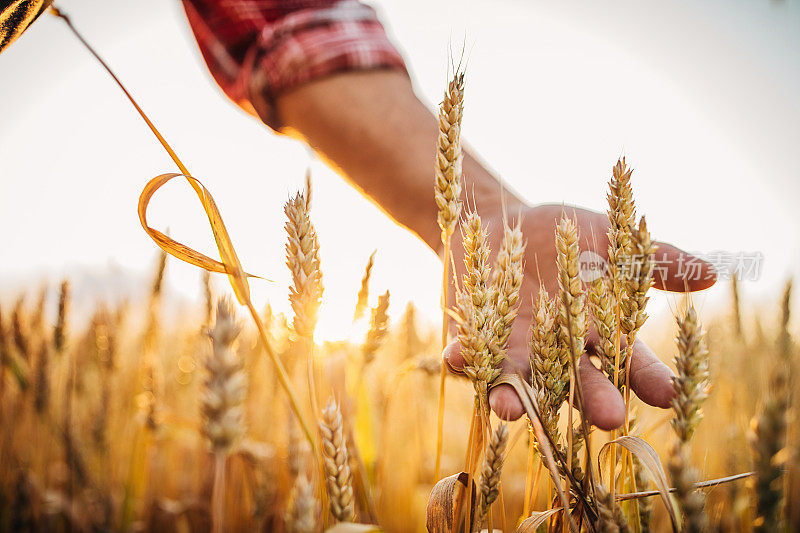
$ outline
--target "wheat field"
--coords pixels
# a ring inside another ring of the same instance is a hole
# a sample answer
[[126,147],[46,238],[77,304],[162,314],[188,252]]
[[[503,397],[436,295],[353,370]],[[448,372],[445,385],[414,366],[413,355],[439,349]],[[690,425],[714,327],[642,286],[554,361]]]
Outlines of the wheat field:
[[[199,288],[205,303],[167,322],[161,318],[164,270],[170,266],[164,253],[155,266],[149,301],[140,305],[98,306],[87,320],[71,315],[69,281],[46,289],[58,298],[33,290],[0,306],[2,370],[0,412],[3,421],[0,445],[0,528],[4,531],[209,531],[319,531],[345,519],[379,526],[387,531],[423,531],[427,522],[426,509],[435,477],[440,338],[432,325],[419,322],[411,305],[387,323],[388,295],[370,295],[368,275],[354,303],[354,316],[372,324],[363,344],[329,343],[314,347],[316,396],[323,406],[314,414],[310,400],[302,403],[306,418],[320,422],[324,469],[305,440],[256,333],[242,314],[217,296],[225,280],[203,276]],[[698,481],[755,471],[759,475],[706,489],[701,509],[708,530],[749,531],[758,528],[761,499],[777,498],[779,513],[769,527],[797,528],[796,457],[781,439],[780,424],[768,417],[783,417],[792,444],[794,411],[770,414],[776,386],[770,370],[788,349],[791,369],[798,354],[781,318],[788,313],[788,300],[763,309],[752,309],[738,299],[733,286],[730,311],[706,318],[710,391],[687,461],[695,467]],[[503,499],[491,505],[496,528],[503,513],[510,532],[518,525],[529,494],[529,513],[557,506],[556,494],[538,453],[528,454],[531,435],[526,417],[505,427],[492,417],[491,426],[504,434],[502,472],[496,472]],[[463,471],[474,391],[467,378],[448,379],[441,476]],[[273,344],[299,397],[309,398],[308,352],[292,316],[273,315],[268,306],[261,314]],[[637,434],[654,445],[666,469],[669,465],[672,413],[635,404]],[[670,530],[665,508],[656,496],[648,499],[653,517],[641,530]],[[665,327],[648,339],[660,353],[673,354],[676,328]],[[314,304],[297,297],[295,311],[312,314]],[[531,497],[528,474],[532,460],[538,486]],[[488,479],[500,465],[490,460],[478,470],[488,469]],[[593,432],[595,450],[609,436]],[[635,514],[625,503],[620,511],[630,521]],[[550,528],[565,526],[554,520]]]
[[[370,285],[375,253],[367,259],[361,286],[353,288],[352,320],[367,331],[362,341],[319,342],[314,333],[325,292],[324,265],[311,211],[311,183],[285,203],[286,264],[291,276],[288,315],[274,314],[268,302],[252,302],[248,282],[210,192],[190,173],[137,105],[137,109],[182,172],[151,179],[140,198],[139,213],[143,228],[160,248],[146,301],[96,306],[88,314],[73,311],[70,279],[44,288],[18,288],[18,298],[0,303],[0,531],[289,531],[448,531],[603,531],[793,531],[800,530],[795,373],[799,353],[791,327],[791,279],[769,306],[755,306],[742,299],[734,276],[728,310],[705,314],[689,293],[676,299],[672,323],[646,324],[648,295],[655,282],[655,243],[634,203],[634,181],[623,157],[613,166],[607,189],[607,267],[591,280],[581,278],[579,223],[563,208],[553,235],[557,289],[524,295],[526,241],[520,221],[507,214],[498,228],[481,220],[481,205],[467,204],[462,173],[461,123],[464,112],[465,73],[457,68],[440,103],[431,196],[437,207],[442,247],[442,323],[423,323],[411,303],[402,311],[391,307],[391,295]],[[177,176],[186,178],[203,203],[220,252],[220,261],[196,253],[146,224],[147,203],[160,186]],[[625,423],[617,430],[601,432],[583,414],[584,386],[577,377],[591,331],[596,333],[590,362],[625,398]],[[633,345],[644,336],[659,354],[670,354],[673,371],[671,410],[648,407],[631,394]],[[201,304],[166,316],[165,271],[175,259],[201,267],[198,288]],[[530,375],[502,372],[522,298],[533,296],[533,319],[526,325]],[[489,392],[501,383],[514,387],[526,412],[518,421],[502,422],[489,408]],[[451,376],[440,355],[455,340],[463,360],[463,377]]]

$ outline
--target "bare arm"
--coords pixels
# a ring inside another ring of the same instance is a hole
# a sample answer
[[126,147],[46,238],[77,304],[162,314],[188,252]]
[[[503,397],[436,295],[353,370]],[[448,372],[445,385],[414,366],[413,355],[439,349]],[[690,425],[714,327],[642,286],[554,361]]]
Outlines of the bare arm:
[[[276,101],[277,110],[284,124],[286,133],[304,140],[341,171],[342,175],[383,209],[392,218],[415,233],[434,250],[440,249],[440,230],[436,221],[436,207],[433,197],[433,182],[436,140],[438,133],[437,119],[415,96],[409,78],[402,72],[393,69],[339,74],[306,84],[279,96]],[[465,190],[474,195],[482,214],[498,209],[500,204],[500,188],[497,180],[471,155],[465,154],[463,165]],[[506,195],[506,203],[520,203],[515,197]]]

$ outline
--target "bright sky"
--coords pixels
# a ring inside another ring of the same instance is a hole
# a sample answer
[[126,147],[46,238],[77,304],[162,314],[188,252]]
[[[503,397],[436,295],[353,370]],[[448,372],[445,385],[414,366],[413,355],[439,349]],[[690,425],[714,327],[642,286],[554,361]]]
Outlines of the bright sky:
[[[606,182],[615,159],[624,153],[634,168],[635,196],[655,236],[694,251],[763,252],[762,281],[743,284],[746,295],[777,298],[777,287],[788,274],[798,274],[800,219],[797,207],[800,184],[800,3],[791,1],[554,2],[517,0],[387,0],[373,2],[408,61],[418,92],[429,103],[438,102],[444,86],[448,51],[466,41],[469,60],[464,131],[466,139],[503,178],[531,202],[565,202],[603,210]],[[311,163],[315,186],[313,216],[321,241],[326,290],[320,336],[331,339],[345,335],[363,266],[372,249],[378,249],[372,290],[391,289],[395,317],[411,299],[433,320],[438,314],[439,267],[436,257],[408,233],[394,225],[296,142],[277,136],[225,100],[205,71],[177,0],[106,1],[62,0],[60,5],[115,69],[191,170],[214,194],[246,269],[273,279],[276,283],[252,282],[256,300],[286,310],[288,274],[284,265],[283,202],[302,186],[305,169]],[[5,294],[24,280],[113,266],[139,275],[151,268],[156,249],[139,225],[135,206],[144,183],[159,174],[176,169],[119,91],[57,19],[46,16],[0,57],[0,220],[3,228],[0,276]],[[215,251],[201,208],[184,183],[174,183],[153,201],[151,223],[203,251]],[[172,261],[168,281],[171,287],[194,298],[199,288],[197,269]],[[720,286],[706,298],[725,298],[728,288]]]

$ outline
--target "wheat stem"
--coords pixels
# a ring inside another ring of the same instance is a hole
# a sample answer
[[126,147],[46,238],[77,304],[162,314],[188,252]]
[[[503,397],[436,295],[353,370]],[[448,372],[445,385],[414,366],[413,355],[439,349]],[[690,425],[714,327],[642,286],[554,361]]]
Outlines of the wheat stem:
[[[442,361],[440,376],[438,404],[437,423],[436,454],[435,458],[434,479],[438,480],[441,473],[441,459],[443,444],[443,434],[445,407],[445,396],[446,378],[448,372],[446,362]],[[442,309],[441,345],[443,353],[447,346],[448,336],[448,328],[449,318],[447,312],[449,308],[448,298],[449,292],[449,266],[450,234],[444,236],[443,248],[444,252],[443,263],[442,286],[442,293],[441,297]]]
[[[70,30],[82,44],[92,55],[112,78],[123,92],[173,161],[184,176],[191,176],[188,170],[128,91],[106,63],[76,29],[67,15],[52,6],[52,11],[54,15],[64,20]],[[316,454],[316,445],[310,427],[301,411],[292,387],[282,363],[269,342],[268,335],[254,306],[248,298],[245,304],[255,323],[260,337],[275,368],[281,385],[289,398],[292,409],[300,422],[307,439]],[[190,179],[189,184],[201,198],[206,196],[198,182]]]
[[212,533],[223,533],[226,531],[225,508],[225,473],[227,458],[227,454],[220,452],[214,453],[214,478],[212,490]]

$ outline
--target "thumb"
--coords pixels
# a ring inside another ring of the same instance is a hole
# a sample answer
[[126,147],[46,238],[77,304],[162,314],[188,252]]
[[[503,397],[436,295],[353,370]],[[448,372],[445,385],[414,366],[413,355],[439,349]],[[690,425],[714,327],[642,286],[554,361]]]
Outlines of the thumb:
[[717,273],[713,265],[699,258],[672,245],[664,243],[657,243],[657,248],[653,258],[654,264],[653,276],[654,280],[653,288],[674,292],[692,292],[706,289],[712,286],[717,278]]

